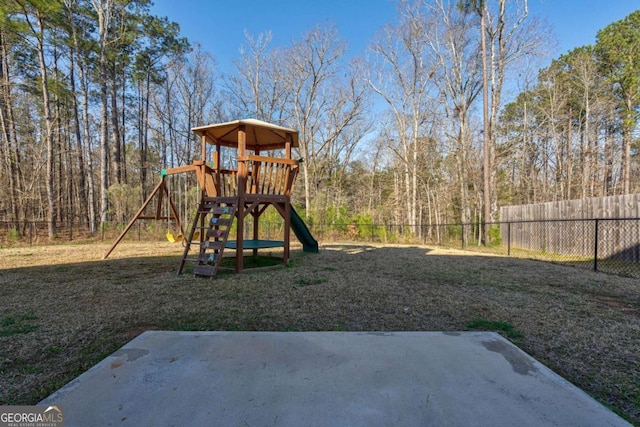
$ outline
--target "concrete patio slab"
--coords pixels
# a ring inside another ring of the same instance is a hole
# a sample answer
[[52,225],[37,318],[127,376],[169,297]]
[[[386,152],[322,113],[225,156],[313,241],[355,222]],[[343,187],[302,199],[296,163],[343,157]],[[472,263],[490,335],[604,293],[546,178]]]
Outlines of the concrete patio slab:
[[457,333],[423,332],[363,333],[351,332],[173,332],[147,331],[43,401],[41,405],[56,405],[62,408],[66,426],[348,426],[630,426],[624,420],[497,334],[486,332],[465,332]]

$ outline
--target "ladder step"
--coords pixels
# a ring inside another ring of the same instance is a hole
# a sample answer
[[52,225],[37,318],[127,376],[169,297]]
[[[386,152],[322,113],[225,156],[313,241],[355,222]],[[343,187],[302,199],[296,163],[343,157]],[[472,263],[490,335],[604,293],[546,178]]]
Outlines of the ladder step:
[[201,243],[201,250],[211,249],[214,250],[219,250],[223,248],[224,246],[224,242],[222,241],[205,241]]
[[[202,233],[198,235],[198,240],[193,241],[194,234],[190,235],[188,245],[185,245],[185,249],[180,267],[178,272],[180,273],[186,261],[195,262],[194,271],[194,276],[199,276],[214,277],[218,271],[230,230],[233,223],[236,212],[236,205],[233,200],[212,198],[204,197],[199,206],[196,217],[193,218],[192,230],[206,230],[206,234]],[[186,257],[192,245],[199,245],[199,253],[196,259]]]
[[230,226],[233,220],[232,218],[224,218],[214,217],[210,219],[210,224],[216,226],[214,225],[223,226]]
[[233,210],[229,208],[212,208],[210,209],[206,209],[200,210],[197,212],[201,215],[211,214],[218,215],[228,215],[232,216],[235,215],[235,210]]
[[224,207],[216,206],[211,209],[211,212],[215,215],[220,215],[227,214],[231,215],[235,214],[235,209],[231,207]]
[[211,230],[207,231],[207,238],[221,238],[229,231],[225,230],[219,229],[217,230]]
[[197,260],[199,262],[205,264],[209,262],[215,262],[215,254],[213,253],[209,254],[205,252],[201,252]]
[[204,276],[211,277],[215,275],[216,271],[216,270],[215,266],[203,265],[196,265],[194,268],[194,275],[199,276]]

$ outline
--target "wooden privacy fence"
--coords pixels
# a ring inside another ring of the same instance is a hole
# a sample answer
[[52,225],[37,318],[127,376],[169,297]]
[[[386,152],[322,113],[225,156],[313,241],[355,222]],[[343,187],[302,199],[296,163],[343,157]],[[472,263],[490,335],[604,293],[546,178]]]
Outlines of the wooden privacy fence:
[[500,212],[500,228],[502,241],[507,244],[509,253],[512,249],[520,249],[544,253],[586,258],[592,260],[594,269],[598,270],[598,263],[605,260],[626,263],[640,263],[640,194],[631,194],[596,198],[542,203],[538,204],[501,207]]
[[529,221],[565,220],[604,219],[627,218],[640,218],[640,194],[630,194],[597,198],[588,198],[576,200],[560,201],[526,205],[506,206],[500,208],[500,222]]
[[598,219],[570,220],[522,221],[501,222],[500,227],[502,242],[507,245],[508,253],[513,249],[520,249],[551,254],[564,255],[592,259],[596,264],[599,259],[614,259],[636,263],[640,263],[640,218],[599,218]]

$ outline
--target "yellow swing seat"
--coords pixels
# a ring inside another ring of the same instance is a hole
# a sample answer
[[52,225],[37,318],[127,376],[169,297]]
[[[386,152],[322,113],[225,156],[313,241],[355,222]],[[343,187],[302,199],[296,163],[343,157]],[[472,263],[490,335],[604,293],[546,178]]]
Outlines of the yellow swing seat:
[[171,233],[170,232],[166,234],[166,236],[167,240],[171,243],[174,243],[181,242],[183,238],[182,234],[175,236]]
[[[183,235],[179,234],[176,236],[169,232],[166,235],[167,240],[171,243],[179,243],[179,242],[183,241]],[[192,239],[197,241],[200,237],[200,233],[199,231],[195,231]]]

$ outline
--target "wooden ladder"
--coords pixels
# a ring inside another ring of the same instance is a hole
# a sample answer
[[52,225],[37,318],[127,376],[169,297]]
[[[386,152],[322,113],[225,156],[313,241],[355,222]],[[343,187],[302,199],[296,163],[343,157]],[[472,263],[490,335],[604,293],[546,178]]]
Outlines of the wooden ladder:
[[[216,197],[203,197],[193,221],[189,235],[186,241],[184,253],[178,270],[178,274],[182,273],[184,266],[188,261],[195,262],[194,271],[195,276],[213,277],[217,274],[236,211],[236,204],[226,201],[221,203]],[[192,245],[199,245],[199,252],[197,258],[188,258],[189,252]],[[196,231],[199,231],[200,238],[193,241]]]

